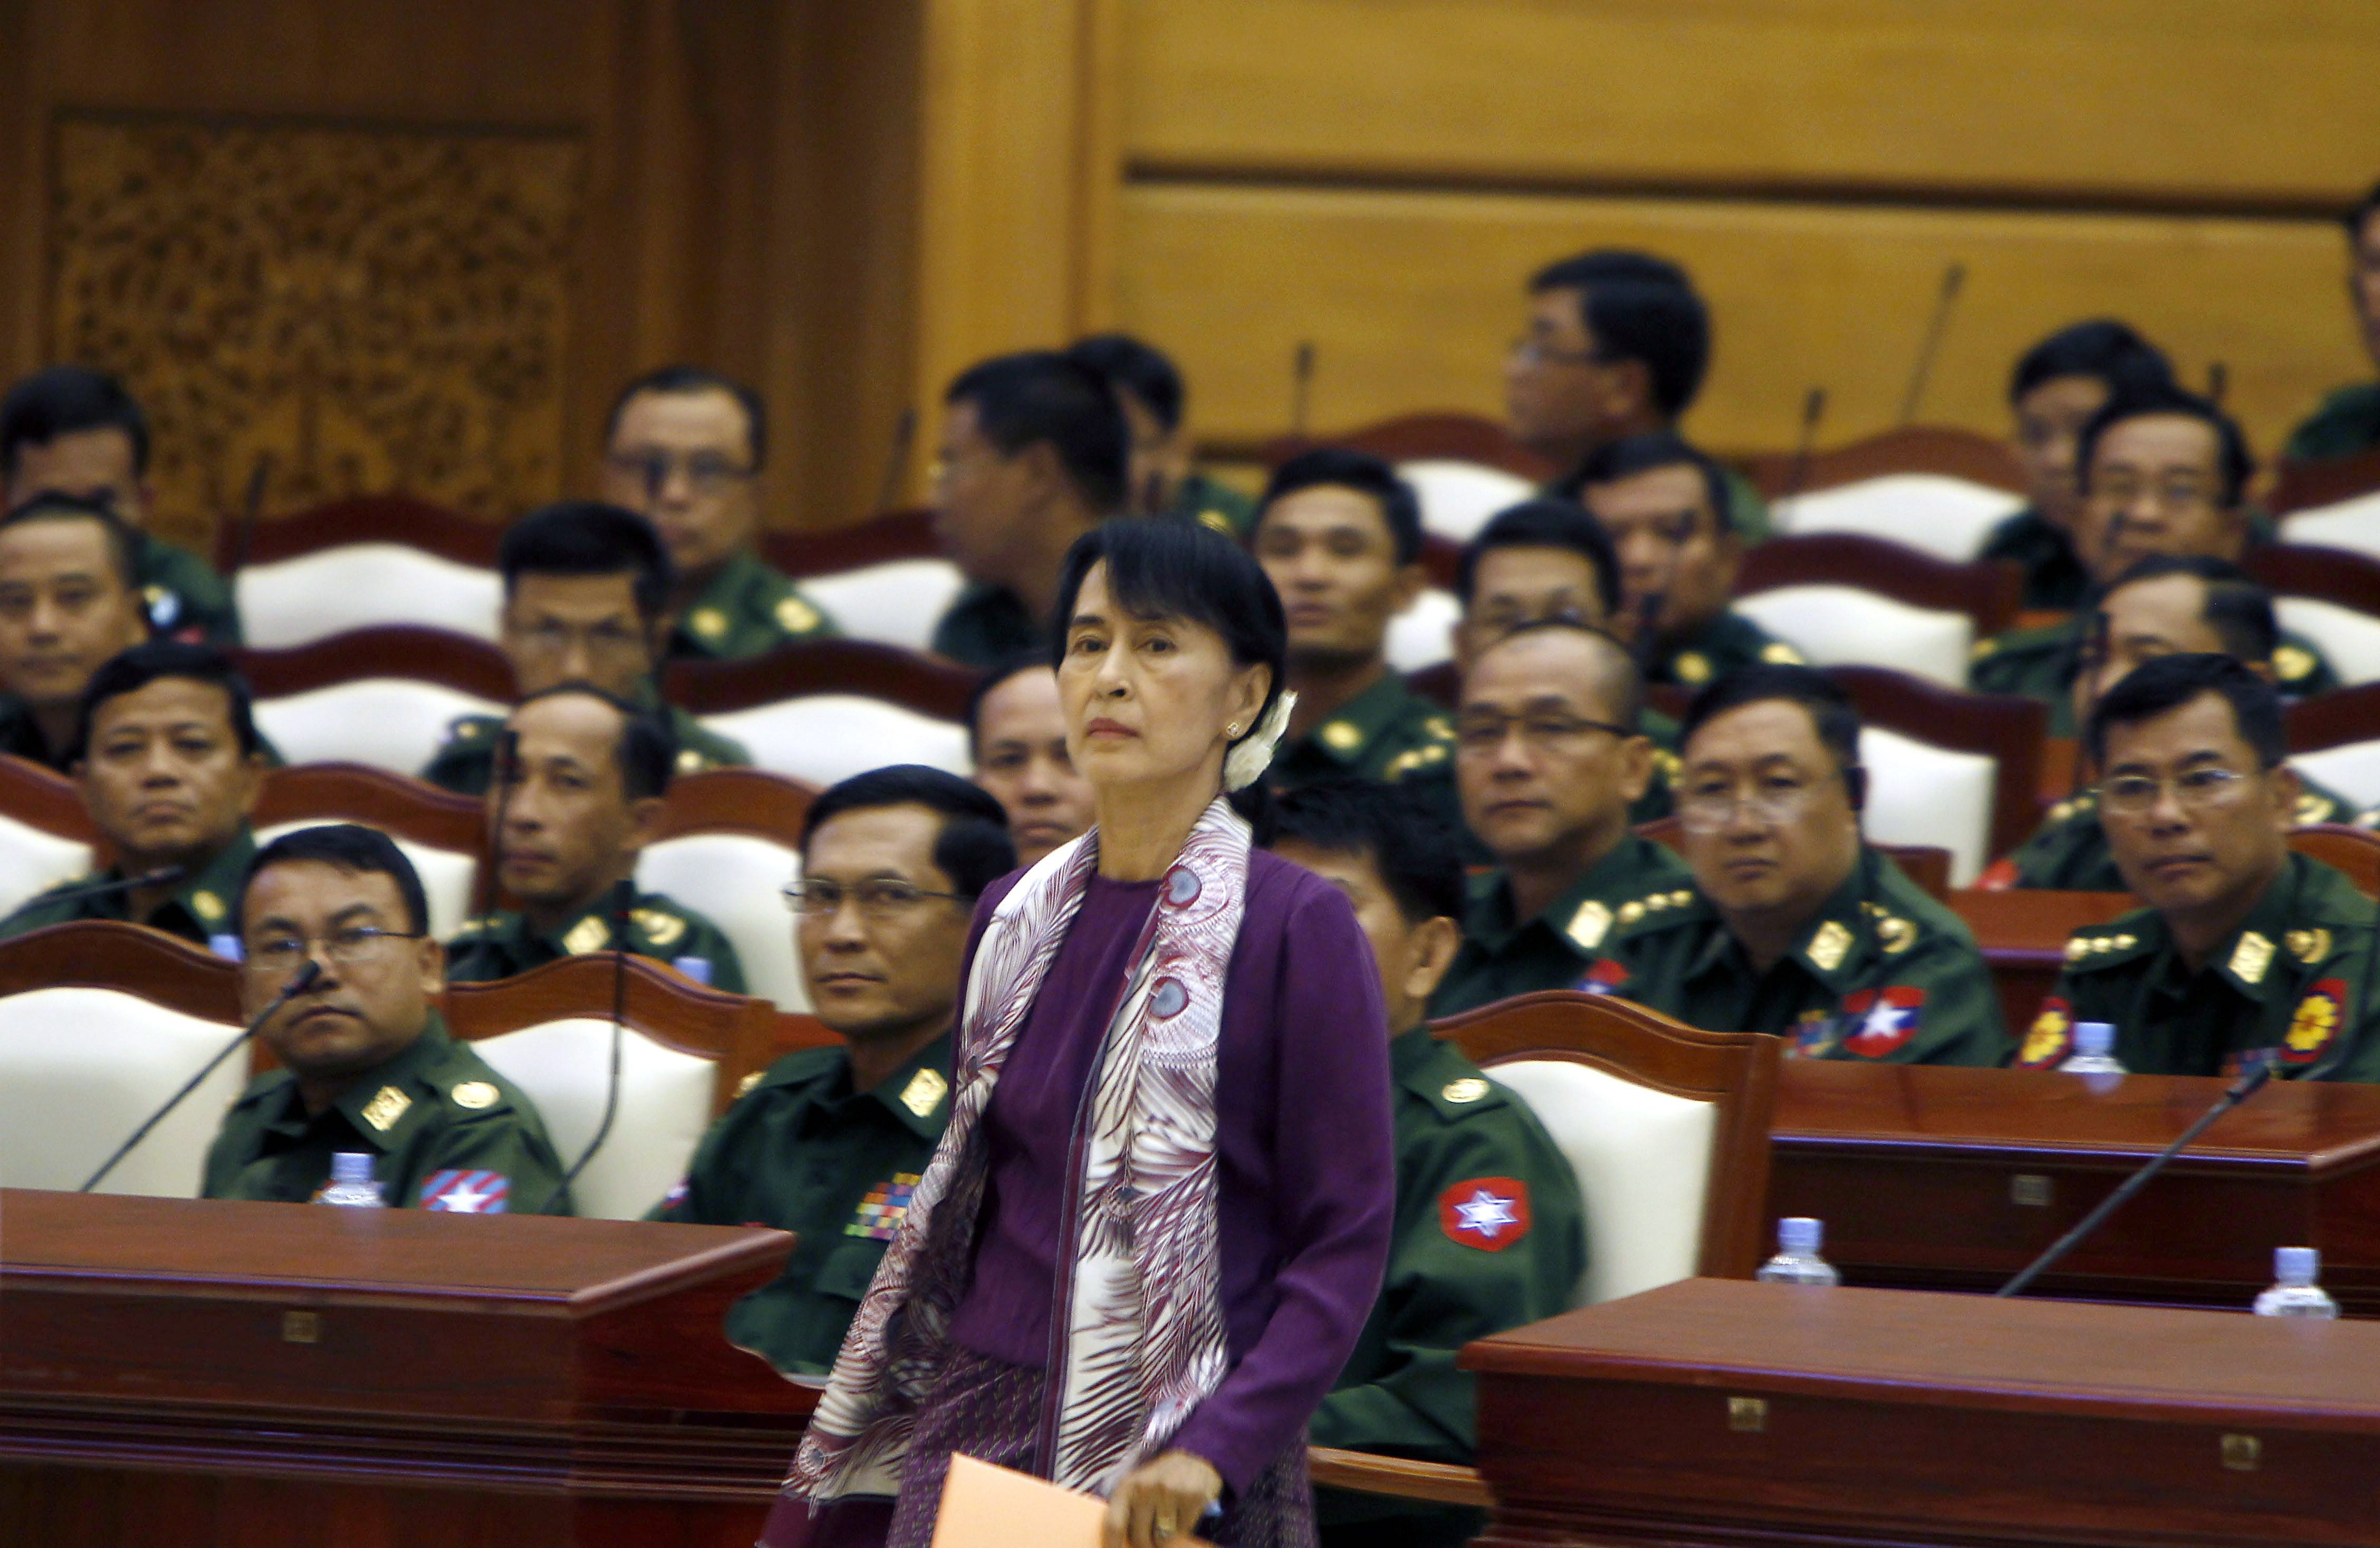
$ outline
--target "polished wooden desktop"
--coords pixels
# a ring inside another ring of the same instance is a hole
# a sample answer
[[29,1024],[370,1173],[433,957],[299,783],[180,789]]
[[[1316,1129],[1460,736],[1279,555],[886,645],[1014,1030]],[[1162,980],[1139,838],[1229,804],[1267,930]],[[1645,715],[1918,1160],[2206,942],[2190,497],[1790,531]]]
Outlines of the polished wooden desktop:
[[48,1548],[323,1548],[418,1542],[446,1548],[746,1548],[754,1539],[814,1397],[722,1336],[724,1309],[776,1273],[793,1239],[781,1232],[505,1215],[492,1217],[7,1190],[0,1193],[0,1541]]
[[[1826,1222],[1826,1254],[1855,1285],[1990,1289],[2023,1266],[2205,1110],[2225,1089],[2219,1079],[2150,1076],[2092,1078],[2060,1073],[1791,1060],[1783,1067],[1773,1127],[1770,1215],[1808,1214]],[[2306,1244],[2322,1249],[2324,1281],[2350,1315],[2380,1316],[2380,1085],[2275,1080],[2217,1123],[2038,1286],[2043,1294],[2241,1308],[2270,1280],[2274,1247]]]
[[1463,1365],[1479,1372],[1479,1465],[1498,1501],[1484,1544],[1658,1544],[1665,1548],[1952,1544],[1972,1548],[2155,1544],[2163,1548],[2380,1543],[2380,1325],[2262,1319],[2233,1313],[1708,1280],[1688,1280],[1480,1341],[1463,1351]]

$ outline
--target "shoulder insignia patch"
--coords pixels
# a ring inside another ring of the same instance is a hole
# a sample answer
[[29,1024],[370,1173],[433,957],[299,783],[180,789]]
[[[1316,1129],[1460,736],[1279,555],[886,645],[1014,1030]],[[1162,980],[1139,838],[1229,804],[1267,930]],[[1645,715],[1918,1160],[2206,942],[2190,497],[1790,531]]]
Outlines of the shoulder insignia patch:
[[819,628],[820,617],[817,609],[799,597],[788,594],[777,603],[774,611],[774,618],[780,628],[791,634],[806,634]]
[[1840,965],[1852,942],[1852,932],[1838,920],[1828,920],[1820,926],[1806,949],[1806,957],[1823,971],[1832,972]]
[[500,1099],[500,1089],[489,1082],[474,1080],[458,1083],[451,1090],[450,1096],[456,1105],[472,1110],[482,1110],[492,1106]]
[[674,944],[686,932],[687,925],[685,920],[662,909],[647,908],[635,909],[631,913],[631,922],[648,937],[655,945],[665,948]]
[[688,618],[688,625],[694,633],[706,640],[715,640],[723,636],[727,628],[727,618],[717,607],[705,606],[694,610]]
[[1621,905],[1615,917],[1618,922],[1623,926],[1633,925],[1644,917],[1646,911],[1646,906],[1644,902],[1633,900]]
[[1442,713],[1427,715],[1421,724],[1426,734],[1438,741],[1451,742],[1455,737],[1450,718]]
[[2278,1056],[2282,1064],[2301,1067],[2313,1062],[2338,1037],[2342,1021],[2346,987],[2343,980],[2326,977],[2313,985],[2297,1007]]
[[1526,1183],[1512,1177],[1491,1176],[1466,1179],[1451,1185],[1439,1196],[1439,1219],[1445,1237],[1458,1244],[1490,1252],[1500,1251],[1524,1238],[1532,1224]]
[[1836,1045],[1840,1019],[1826,1009],[1814,1009],[1802,1012],[1790,1030],[1790,1052],[1792,1056],[1810,1059],[1822,1058]]
[[904,1089],[898,1100],[916,1115],[923,1118],[932,1114],[941,1103],[949,1086],[945,1078],[932,1068],[921,1068],[916,1072]]
[[1338,752],[1349,752],[1359,747],[1363,740],[1363,734],[1354,725],[1343,720],[1332,720],[1321,726],[1318,734],[1326,746]]
[[377,1131],[386,1133],[412,1105],[412,1099],[406,1093],[394,1086],[384,1085],[360,1111],[360,1116]]
[[1441,1091],[1442,1099],[1451,1103],[1465,1104],[1478,1101],[1488,1095],[1489,1084],[1486,1079],[1475,1077],[1465,1077],[1448,1083]]
[[2286,932],[2284,943],[2289,952],[2300,961],[2310,965],[2328,955],[2332,945],[2332,934],[2327,929],[2317,928],[2311,930],[2296,930]]
[[1693,685],[1699,685],[1707,681],[1712,674],[1711,664],[1707,657],[1700,652],[1689,651],[1681,652],[1673,659],[1672,669],[1681,682]]
[[2014,1061],[2017,1068],[2051,1068],[2061,1063],[2071,1049],[2071,1007],[2066,1000],[2054,996],[2044,1000]]
[[1593,950],[1598,947],[1613,921],[1612,911],[1599,900],[1589,899],[1580,905],[1572,916],[1564,931],[1567,937],[1583,950]]
[[2311,676],[2316,669],[2317,660],[2310,652],[2300,646],[2284,643],[2276,648],[2272,658],[2275,673],[2285,681],[2297,681]]
[[2077,803],[2070,798],[2055,803],[2046,814],[2048,821],[2054,823],[2065,823],[2076,815],[2078,809]]
[[1923,989],[1912,986],[1894,986],[1880,990],[1863,990],[1847,996],[1842,1003],[1846,1025],[1855,1020],[1858,1025],[1842,1038],[1842,1045],[1847,1053],[1872,1059],[1883,1058],[1908,1045],[1919,1034],[1925,994]]
[[419,1206],[427,1212],[485,1214],[508,1213],[509,1181],[504,1174],[487,1170],[441,1170],[427,1176],[419,1190]]
[[1590,993],[1614,993],[1628,981],[1629,971],[1623,965],[1609,957],[1599,957],[1573,987],[1577,992]]
[[2252,985],[2259,983],[2266,973],[2274,953],[2274,944],[2260,932],[2250,931],[2242,933],[2228,964],[2228,970],[2244,982]]
[[601,916],[589,915],[569,930],[563,938],[562,943],[565,950],[574,955],[583,955],[603,950],[610,943],[610,931],[605,920]]
[[1795,648],[1782,641],[1774,641],[1761,648],[1758,658],[1765,663],[1778,664],[1804,664],[1804,658]]

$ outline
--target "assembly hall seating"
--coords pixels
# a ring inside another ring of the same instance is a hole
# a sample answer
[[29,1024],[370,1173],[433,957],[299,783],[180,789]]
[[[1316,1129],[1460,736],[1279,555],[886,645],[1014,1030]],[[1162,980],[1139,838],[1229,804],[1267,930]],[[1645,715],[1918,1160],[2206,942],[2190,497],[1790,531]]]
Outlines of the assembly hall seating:
[[809,786],[758,770],[732,769],[705,772],[674,780],[666,799],[660,834],[641,855],[636,874],[640,888],[663,892],[698,908],[729,936],[743,967],[748,991],[789,1011],[807,1011],[810,1005],[791,945],[793,917],[784,903],[783,889],[799,882],[800,828],[816,792]]
[[256,696],[255,718],[263,734],[291,764],[334,761],[360,762],[402,774],[415,774],[429,762],[455,720],[466,715],[501,713],[513,696],[513,678],[508,662],[497,646],[478,638],[419,625],[386,625],[335,633],[286,650],[246,649],[237,661]]
[[267,774],[252,820],[260,845],[298,828],[327,823],[350,822],[375,827],[389,835],[418,872],[428,902],[431,932],[447,940],[480,908],[480,860],[486,850],[481,802],[399,774],[355,763],[321,763],[273,770]]
[[1743,459],[1746,473],[1772,505],[1772,518],[1779,533],[1803,534],[1829,531],[1864,534],[1912,546],[1953,563],[1973,559],[1994,525],[2022,507],[2023,474],[2004,442],[1950,427],[1905,426],[1826,451],[1763,455]]
[[384,494],[347,499],[273,520],[224,526],[218,536],[217,570],[232,579],[248,644],[260,649],[287,648],[348,630],[387,624],[413,624],[487,640],[495,639],[502,589],[494,566],[499,529],[406,494]]
[[920,762],[965,774],[972,766],[962,722],[975,674],[947,662],[873,641],[844,640],[786,646],[768,655],[733,662],[674,662],[662,684],[667,700],[697,715],[706,725],[747,746],[758,766],[821,787],[868,769],[895,762]]

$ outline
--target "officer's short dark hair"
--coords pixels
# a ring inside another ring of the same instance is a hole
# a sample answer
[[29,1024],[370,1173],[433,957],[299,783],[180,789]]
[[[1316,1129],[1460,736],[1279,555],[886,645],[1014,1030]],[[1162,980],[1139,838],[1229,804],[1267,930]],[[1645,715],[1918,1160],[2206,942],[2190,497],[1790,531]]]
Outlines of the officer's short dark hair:
[[405,906],[407,930],[420,934],[429,929],[429,910],[425,892],[414,867],[395,843],[380,830],[356,823],[328,823],[298,829],[273,839],[256,853],[242,875],[233,918],[242,932],[246,928],[245,901],[258,875],[273,865],[318,861],[352,875],[378,873],[391,876]]
[[745,414],[747,429],[747,449],[750,469],[756,472],[763,467],[766,446],[766,417],[764,401],[757,390],[747,384],[713,371],[685,364],[674,364],[650,371],[630,381],[615,397],[606,417],[605,444],[607,450],[616,439],[623,414],[633,399],[646,394],[692,394],[711,391],[724,392],[735,400]]
[[2008,395],[2011,407],[2046,382],[2069,377],[2089,377],[2105,384],[2112,393],[2171,383],[2173,373],[2168,357],[2131,326],[2118,320],[2102,318],[2073,323],[2042,339],[2019,358],[2011,373]]
[[1855,798],[1862,794],[1858,780],[1861,720],[1844,689],[1822,671],[1803,664],[1755,663],[1721,676],[1702,689],[1692,700],[1680,725],[1679,745],[1682,754],[1702,726],[1723,713],[1770,700],[1798,704],[1810,714],[1819,740],[1852,781]]
[[2279,630],[2272,594],[2232,563],[2207,555],[2150,555],[2132,563],[2107,587],[2095,610],[2104,611],[2104,597],[2132,584],[2175,576],[2187,576],[2204,582],[2204,605],[2202,616],[2222,640],[2225,652],[2247,664],[2269,663],[2279,644]]
[[1550,264],[1534,274],[1528,286],[1532,295],[1562,288],[1582,292],[1582,322],[1597,351],[1611,360],[1637,360],[1646,365],[1656,405],[1666,417],[1675,419],[1694,400],[1706,371],[1711,347],[1708,311],[1682,266],[1646,252],[1600,249]]
[[1013,457],[1037,443],[1050,445],[1065,474],[1086,504],[1101,513],[1119,511],[1125,500],[1130,450],[1129,426],[1105,374],[1057,351],[1026,351],[988,359],[958,375],[945,394],[945,404],[973,406],[978,431],[1005,456]]
[[499,563],[505,597],[512,598],[523,575],[606,576],[631,574],[634,598],[639,616],[650,625],[662,615],[675,578],[667,550],[651,523],[637,513],[600,501],[572,500],[549,504],[528,513],[507,529],[500,542]]
[[104,501],[55,493],[41,493],[29,497],[0,517],[0,530],[42,520],[88,520],[99,525],[106,549],[109,566],[126,591],[138,597],[143,592],[138,562],[143,539]]
[[971,755],[980,758],[980,737],[983,706],[993,691],[1014,676],[1028,671],[1048,671],[1051,669],[1049,652],[1043,649],[1030,648],[1025,651],[1009,654],[982,674],[970,690],[965,710],[965,721]]
[[2097,445],[2108,430],[2128,420],[2151,416],[2177,416],[2197,420],[2209,427],[2216,438],[2220,507],[2229,509],[2239,506],[2256,466],[2240,425],[2211,401],[2168,382],[2131,386],[2117,392],[2084,425],[2078,439],[2076,468],[2077,485],[2087,494],[2091,481],[2091,469]]
[[1140,339],[1121,332],[1090,335],[1077,341],[1065,351],[1069,357],[1097,372],[1142,404],[1162,430],[1170,433],[1180,426],[1187,394],[1181,374],[1170,357]]
[[1621,438],[1594,449],[1565,482],[1591,510],[1585,491],[1668,467],[1689,466],[1699,475],[1711,513],[1714,532],[1722,537],[1733,532],[1731,502],[1725,469],[1715,460],[1670,431],[1658,431]]
[[2104,764],[2107,734],[2111,726],[2137,725],[2180,708],[2208,693],[2218,694],[2229,703],[2240,737],[2253,750],[2261,768],[2269,769],[2282,762],[2289,752],[2278,690],[2231,655],[2190,652],[2154,658],[2130,672],[2095,703],[2084,729],[2084,747],[2093,764]]
[[1409,565],[1419,557],[1424,541],[1419,499],[1412,486],[1386,460],[1366,452],[1343,447],[1319,447],[1294,456],[1273,471],[1261,496],[1252,531],[1261,530],[1265,516],[1276,502],[1304,489],[1327,486],[1344,487],[1369,497],[1378,507],[1390,537],[1397,565]]
[[1465,894],[1463,854],[1447,824],[1401,787],[1351,776],[1330,776],[1277,795],[1265,812],[1259,840],[1266,848],[1294,841],[1328,854],[1361,857],[1372,864],[1409,925],[1439,917],[1462,919]]
[[2375,212],[2380,212],[2380,182],[2376,182],[2344,215],[2343,223],[2350,242],[2360,242],[2366,224]]
[[945,771],[920,764],[897,764],[868,771],[831,786],[813,801],[806,815],[800,840],[806,864],[809,842],[820,827],[834,817],[850,811],[915,804],[940,813],[942,822],[932,853],[933,863],[950,881],[953,890],[967,899],[977,898],[991,884],[1018,866],[1005,809],[987,791]]
[[145,473],[151,451],[151,433],[144,411],[115,377],[88,367],[69,364],[50,367],[18,380],[0,400],[0,478],[14,478],[24,448],[47,445],[67,434],[108,428],[124,430],[130,442],[134,474]]
[[1480,556],[1493,550],[1513,548],[1548,548],[1567,550],[1582,556],[1594,567],[1597,594],[1606,614],[1617,612],[1621,595],[1617,550],[1605,529],[1582,506],[1568,499],[1538,495],[1496,513],[1463,548],[1457,562],[1455,591],[1466,610],[1473,601]]
[[78,705],[76,725],[65,757],[69,763],[86,759],[91,727],[99,710],[107,701],[138,691],[161,679],[186,679],[220,688],[226,696],[229,723],[241,756],[257,754],[261,744],[253,720],[251,689],[225,652],[205,644],[157,639],[121,652],[98,666],[86,685]]
[[1610,707],[1615,724],[1639,728],[1647,691],[1643,671],[1635,651],[1607,629],[1572,616],[1558,616],[1527,620],[1511,628],[1483,649],[1481,654],[1524,638],[1543,633],[1566,632],[1584,637],[1597,645],[1608,668],[1607,684],[1612,690]]
[[514,712],[542,699],[560,696],[583,696],[598,699],[622,714],[623,727],[615,750],[625,799],[633,801],[664,795],[674,776],[680,746],[674,725],[666,712],[630,701],[589,682],[571,679],[522,697],[514,707]]

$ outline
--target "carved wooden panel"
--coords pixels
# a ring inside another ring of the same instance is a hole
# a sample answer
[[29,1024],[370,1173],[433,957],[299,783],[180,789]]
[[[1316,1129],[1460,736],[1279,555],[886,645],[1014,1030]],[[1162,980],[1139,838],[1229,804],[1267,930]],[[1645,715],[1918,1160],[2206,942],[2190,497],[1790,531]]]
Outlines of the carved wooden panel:
[[66,114],[55,123],[49,274],[50,356],[119,372],[152,415],[160,528],[190,542],[238,507],[258,455],[273,457],[266,512],[399,488],[493,519],[555,497],[562,488],[563,397],[584,153],[577,136],[538,132],[460,132],[288,121]]

